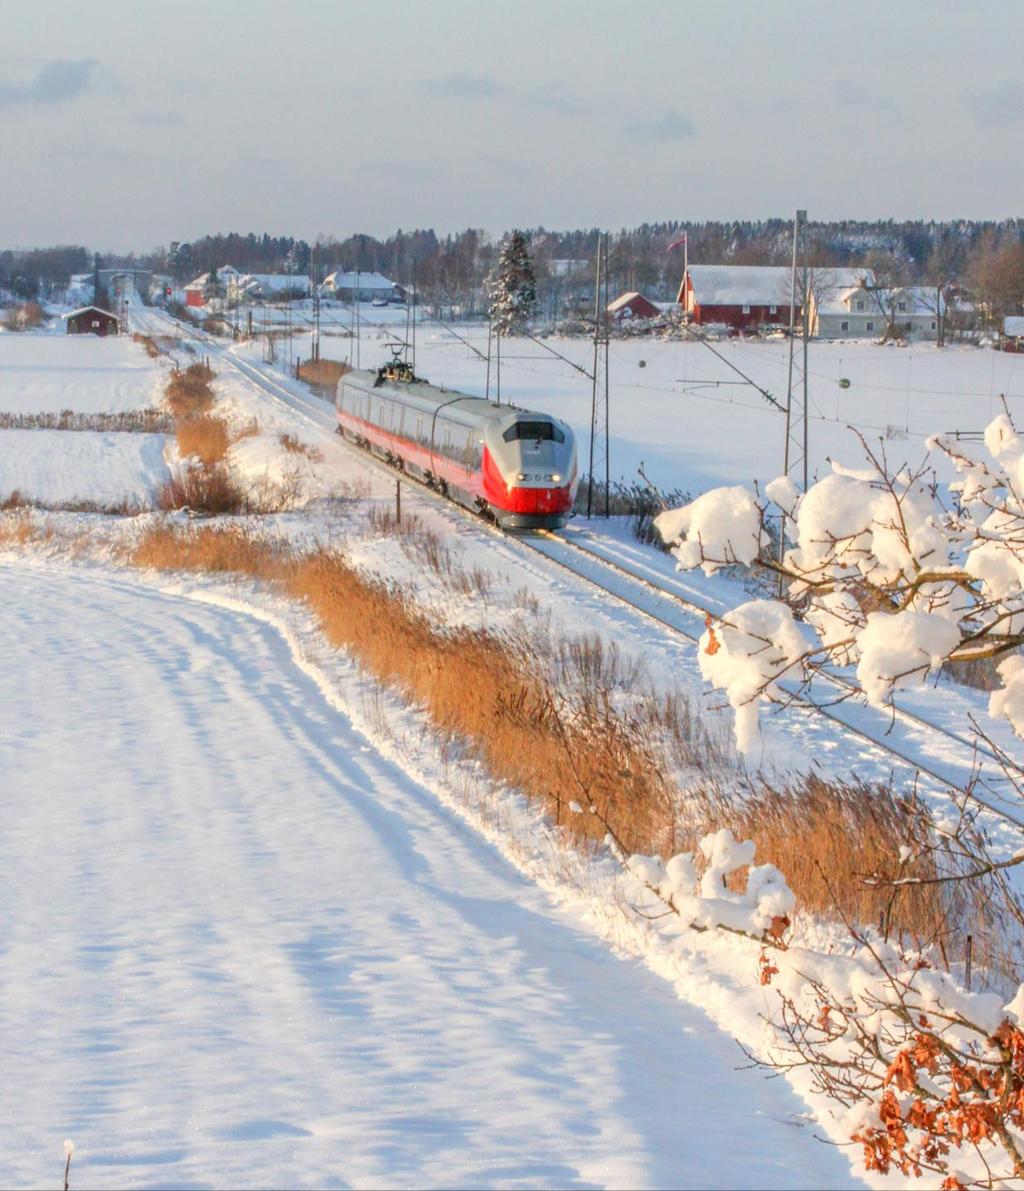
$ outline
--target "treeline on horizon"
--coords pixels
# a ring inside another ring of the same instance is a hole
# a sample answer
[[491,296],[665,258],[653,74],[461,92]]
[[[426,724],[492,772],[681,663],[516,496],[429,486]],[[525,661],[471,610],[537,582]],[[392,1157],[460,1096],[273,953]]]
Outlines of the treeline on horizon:
[[[482,301],[484,279],[493,265],[503,237],[473,228],[440,237],[431,229],[400,230],[384,239],[360,233],[342,239],[323,235],[314,243],[292,237],[263,234],[219,233],[137,254],[101,254],[101,266],[146,268],[182,282],[227,263],[247,272],[317,274],[318,281],[337,268],[380,272],[404,286],[414,282],[422,299],[465,309]],[[866,265],[900,283],[969,288],[985,299],[984,289],[1000,291],[987,297],[1008,314],[1024,304],[1024,218],[1011,220],[849,220],[809,223],[807,233],[807,257],[815,267]],[[792,222],[786,218],[753,221],[653,222],[609,234],[608,282],[610,291],[638,290],[657,300],[674,300],[682,274],[683,252],[678,242],[686,232],[690,264],[788,264],[792,257]],[[554,231],[540,227],[526,230],[542,301],[554,301],[567,290],[591,288],[601,228]],[[89,272],[95,253],[83,245],[0,250],[0,288],[20,297],[55,296],[73,274]],[[582,262],[570,268],[553,262]]]

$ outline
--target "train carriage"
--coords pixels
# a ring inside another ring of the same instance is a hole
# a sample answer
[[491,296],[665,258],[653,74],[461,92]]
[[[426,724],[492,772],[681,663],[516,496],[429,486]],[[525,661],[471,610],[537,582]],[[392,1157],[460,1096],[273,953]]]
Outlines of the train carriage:
[[556,528],[564,525],[572,511],[578,481],[576,447],[573,433],[566,424],[547,414],[531,412],[432,385],[418,377],[402,362],[393,362],[376,371],[349,371],[338,382],[335,401],[340,433],[469,508],[491,516],[505,529]]

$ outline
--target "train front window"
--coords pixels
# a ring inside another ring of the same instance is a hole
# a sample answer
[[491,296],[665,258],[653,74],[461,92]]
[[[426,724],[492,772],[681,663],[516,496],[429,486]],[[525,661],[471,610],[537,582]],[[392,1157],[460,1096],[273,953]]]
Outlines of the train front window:
[[503,437],[505,443],[520,440],[565,442],[564,435],[558,426],[551,422],[541,421],[519,420],[505,430]]

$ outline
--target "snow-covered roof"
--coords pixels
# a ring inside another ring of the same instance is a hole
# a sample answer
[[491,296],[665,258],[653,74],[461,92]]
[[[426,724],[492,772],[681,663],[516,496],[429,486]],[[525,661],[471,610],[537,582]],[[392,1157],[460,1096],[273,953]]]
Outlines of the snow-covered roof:
[[703,306],[772,305],[784,303],[791,283],[791,270],[783,266],[759,266],[698,265],[690,266],[688,271],[696,304]]
[[327,286],[332,286],[338,289],[355,289],[358,285],[358,289],[377,289],[390,291],[396,289],[396,284],[376,271],[362,272],[337,270],[327,276],[323,284]]
[[235,283],[237,289],[244,290],[257,288],[265,292],[271,291],[276,292],[298,289],[308,291],[311,285],[310,279],[304,275],[294,274],[246,274],[238,277]]
[[[792,289],[792,271],[790,266],[757,266],[698,265],[688,267],[696,304],[704,306],[767,305],[788,305]],[[855,287],[866,278],[873,282],[873,276],[863,268],[830,268],[814,269],[813,289],[820,290],[823,286],[830,291]]]
[[609,303],[606,310],[610,313],[615,313],[629,306],[638,299],[653,306],[654,304],[637,291],[630,291],[624,293]]
[[1024,337],[1024,317],[1018,316],[1008,316],[1004,318],[1004,334],[1011,337]]
[[[885,315],[894,304],[896,316],[905,315],[934,316],[936,309],[936,290],[932,287],[897,287],[893,289],[874,286],[874,274],[859,271],[857,283],[851,285],[820,287],[816,288],[816,307],[818,314],[842,315],[850,313],[855,295],[861,294],[865,303],[865,311]],[[941,310],[945,311],[945,300],[940,298]],[[898,309],[901,302],[907,306],[905,310]]]
[[116,320],[118,316],[111,312],[97,306],[92,305],[88,305],[62,314],[61,318],[65,320],[76,316],[90,312],[97,312]]

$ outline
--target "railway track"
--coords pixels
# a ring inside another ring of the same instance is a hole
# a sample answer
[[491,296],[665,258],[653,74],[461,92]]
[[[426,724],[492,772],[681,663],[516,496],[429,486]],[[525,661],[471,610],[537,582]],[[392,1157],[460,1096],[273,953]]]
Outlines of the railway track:
[[[1003,819],[1023,828],[1024,822],[996,803],[1007,780],[996,771],[998,758],[989,749],[914,712],[898,707],[890,714],[851,701],[860,689],[843,675],[824,671],[806,691],[796,683],[780,683],[789,705],[807,714],[820,716],[907,768],[925,775],[947,790],[963,791],[976,775],[980,757],[990,764],[986,787],[995,802],[975,793],[975,800]],[[577,536],[550,531],[510,536],[420,484],[418,490],[435,499],[447,517],[466,519],[500,538],[509,549],[526,552],[588,584],[697,648],[707,615],[720,616],[726,611],[724,604],[700,603],[684,584],[638,562],[631,567],[601,554],[600,546]],[[263,393],[319,429],[334,435],[336,424],[333,409],[324,408],[323,400],[298,392],[253,362],[239,358],[214,338],[191,326],[186,332],[223,363],[260,388]],[[182,325],[165,313],[147,310],[135,321],[148,332],[181,334]],[[392,478],[396,472],[367,452],[358,451],[359,459]],[[343,442],[344,449],[359,450]]]

